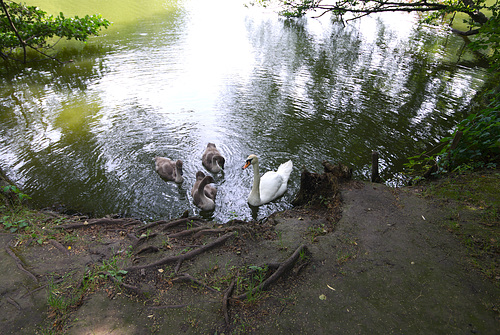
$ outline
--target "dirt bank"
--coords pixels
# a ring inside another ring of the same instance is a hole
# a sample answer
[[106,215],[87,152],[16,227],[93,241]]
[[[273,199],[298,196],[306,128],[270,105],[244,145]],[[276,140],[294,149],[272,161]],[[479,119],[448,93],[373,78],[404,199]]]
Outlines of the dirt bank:
[[395,189],[367,182],[343,181],[338,191],[316,199],[310,199],[296,208],[275,214],[260,223],[234,221],[219,225],[188,217],[168,222],[159,221],[146,227],[131,219],[81,219],[77,228],[72,221],[55,228],[50,240],[41,244],[9,234],[1,234],[0,313],[2,334],[109,334],[249,334],[467,334],[498,334],[500,286],[478,274],[468,260],[466,247],[442,225],[450,216],[450,208],[417,195],[418,188]]

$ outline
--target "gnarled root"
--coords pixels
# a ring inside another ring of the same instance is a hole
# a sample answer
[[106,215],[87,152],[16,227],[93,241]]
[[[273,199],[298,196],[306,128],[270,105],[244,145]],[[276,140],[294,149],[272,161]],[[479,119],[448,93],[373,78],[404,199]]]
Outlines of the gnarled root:
[[132,266],[125,269],[127,271],[131,271],[143,269],[156,267],[161,265],[173,263],[177,263],[177,269],[180,268],[180,264],[185,260],[188,260],[198,255],[215,247],[224,243],[228,239],[234,235],[234,233],[227,233],[216,240],[208,244],[202,246],[194,250],[188,252],[184,254],[176,256],[172,256],[166,257],[155,262],[149,264],[137,266]]
[[300,245],[296,250],[287,260],[280,264],[277,270],[270,276],[259,285],[254,288],[251,291],[232,298],[238,300],[244,299],[249,295],[253,295],[257,292],[261,291],[266,290],[268,286],[275,282],[279,277],[292,268],[299,257],[301,252],[305,251],[306,247],[305,245]]

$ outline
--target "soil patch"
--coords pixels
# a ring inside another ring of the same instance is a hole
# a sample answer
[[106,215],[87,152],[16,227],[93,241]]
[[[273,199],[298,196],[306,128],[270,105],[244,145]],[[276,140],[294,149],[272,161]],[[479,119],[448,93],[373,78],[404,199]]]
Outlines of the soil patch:
[[414,193],[414,189],[396,189],[377,184],[349,180],[349,171],[325,162],[323,174],[302,173],[302,188],[310,191],[297,196],[296,207],[272,215],[262,222],[246,222],[234,220],[222,225],[187,216],[170,221],[158,221],[145,225],[138,220],[117,218],[81,219],[53,228],[60,232],[51,242],[40,244],[18,239],[12,234],[1,234],[0,309],[2,334],[66,333],[71,334],[107,333],[132,334],[158,333],[163,334],[308,334],[467,333],[496,334],[500,328],[498,310],[500,287],[473,270],[467,260],[465,247],[441,225],[450,214],[448,210]]

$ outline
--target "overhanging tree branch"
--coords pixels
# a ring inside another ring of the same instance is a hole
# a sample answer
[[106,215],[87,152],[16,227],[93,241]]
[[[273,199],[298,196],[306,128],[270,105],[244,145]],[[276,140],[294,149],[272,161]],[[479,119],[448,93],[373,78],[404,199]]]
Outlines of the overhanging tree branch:
[[[348,13],[355,15],[351,20],[357,19],[370,14],[390,12],[418,12],[422,13],[437,12],[444,14],[446,13],[461,12],[467,14],[472,20],[480,25],[485,24],[488,20],[485,14],[479,11],[484,8],[480,1],[476,3],[474,0],[457,0],[453,2],[444,3],[424,0],[414,2],[375,0],[341,0],[325,3],[321,0],[316,1],[310,0],[301,0],[297,1],[284,1],[283,6],[282,15],[292,17],[299,17],[310,11],[321,11],[317,18],[329,12],[340,17]],[[470,35],[476,33],[476,29],[468,32],[460,32],[461,35]]]
[[0,57],[6,60],[10,59],[20,61],[12,56],[18,48],[22,48],[23,55],[22,62],[26,64],[28,55],[27,50],[31,49],[47,58],[54,60],[59,61],[57,58],[50,55],[47,50],[52,49],[54,45],[49,45],[48,40],[54,37],[70,39],[74,39],[85,42],[89,37],[98,35],[101,28],[107,28],[111,23],[103,18],[99,15],[91,15],[91,16],[67,18],[61,12],[58,16],[49,15],[42,10],[34,6],[29,6],[11,1],[0,0],[0,5],[2,9],[0,12]]
[[[489,21],[489,18],[480,11],[487,8],[494,13],[498,10],[498,3],[486,7],[485,0],[451,0],[447,1],[433,0],[420,0],[413,2],[409,0],[393,1],[395,0],[336,0],[332,1],[314,0],[281,0],[282,4],[282,9],[281,14],[287,17],[299,17],[304,15],[308,12],[321,12],[316,17],[320,17],[330,12],[340,18],[344,22],[343,18],[347,14],[352,14],[353,17],[345,21],[352,21],[371,14],[393,12],[405,12],[430,13],[430,18],[426,19],[428,22],[440,16],[450,13],[466,13],[471,19],[471,29],[468,31],[461,31],[456,29],[452,29],[453,32],[462,36],[468,36],[478,34],[481,30],[472,28],[484,25]],[[264,3],[271,0],[255,0]]]
[[26,63],[26,55],[27,57],[26,50],[26,43],[22,38],[16,28],[13,22],[6,5],[5,6],[4,0],[0,0],[0,3],[3,10],[7,18],[9,24],[19,41],[23,49],[23,63]]
[[[317,18],[329,13],[339,18],[342,22],[355,20],[368,15],[376,13],[399,12],[415,12],[425,14],[420,22],[431,23],[448,14],[465,13],[470,19],[466,22],[469,26],[469,31],[462,31],[452,27],[453,17],[450,23],[450,31],[463,37],[478,35],[469,45],[474,50],[490,50],[488,58],[493,69],[500,69],[500,4],[499,0],[487,3],[488,0],[402,0],[330,0],[326,1],[320,0],[249,0],[266,7],[266,3],[278,1],[281,6],[280,14],[286,17],[301,17],[311,12],[318,12]],[[347,20],[343,20],[347,13],[353,15]]]

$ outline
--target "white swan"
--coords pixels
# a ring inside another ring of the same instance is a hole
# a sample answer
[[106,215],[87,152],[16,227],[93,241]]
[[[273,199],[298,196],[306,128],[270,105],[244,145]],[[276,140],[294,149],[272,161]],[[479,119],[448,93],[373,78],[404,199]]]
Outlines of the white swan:
[[203,210],[213,210],[215,207],[216,188],[208,184],[215,182],[212,176],[205,176],[203,172],[198,171],[196,175],[196,182],[195,182],[191,192],[193,199],[194,204]]
[[224,169],[225,160],[224,158],[216,147],[216,145],[212,143],[208,143],[206,148],[202,156],[202,163],[207,170],[213,173],[217,173]]
[[183,164],[181,160],[174,162],[167,158],[158,156],[154,158],[155,162],[155,168],[158,174],[164,179],[168,181],[173,181],[177,183],[183,183],[183,177],[182,166]]
[[284,163],[279,166],[277,171],[267,171],[261,178],[259,172],[259,163],[256,155],[252,154],[247,159],[243,169],[245,169],[252,164],[254,172],[254,177],[252,189],[248,199],[248,203],[253,206],[259,206],[269,202],[283,195],[287,189],[287,183],[293,168],[293,164],[291,160]]

